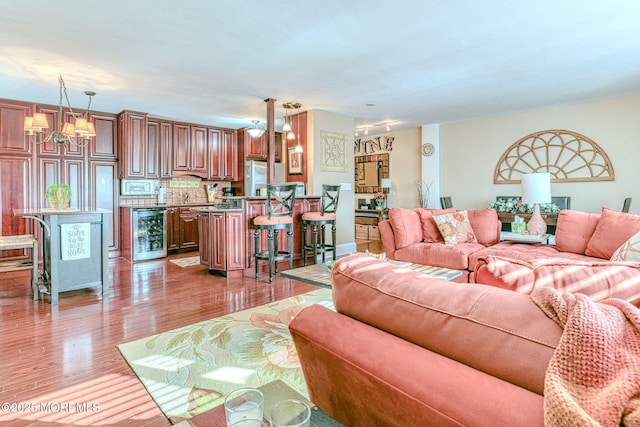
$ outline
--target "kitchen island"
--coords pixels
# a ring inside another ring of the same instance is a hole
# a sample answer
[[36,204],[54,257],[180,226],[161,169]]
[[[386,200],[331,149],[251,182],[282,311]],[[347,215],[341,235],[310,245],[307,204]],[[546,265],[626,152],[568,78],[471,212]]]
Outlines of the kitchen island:
[[[201,264],[207,266],[210,271],[217,271],[227,276],[244,275],[253,276],[254,249],[251,225],[253,220],[257,216],[267,214],[266,203],[266,196],[243,197],[244,207],[227,208],[219,204],[204,207],[200,206],[191,208],[191,210],[198,213],[198,227]],[[303,213],[320,210],[320,196],[297,196],[295,201],[293,218],[294,260],[302,258],[302,225],[301,218]],[[279,247],[286,247],[286,234],[282,233],[279,237]],[[261,241],[264,246],[261,250],[266,250],[266,238]]]
[[43,277],[45,281],[51,304],[58,304],[59,294],[61,292],[100,286],[103,295],[107,295],[109,287],[108,256],[109,215],[112,211],[104,209],[68,209],[58,210],[43,208],[38,209],[14,210],[14,215],[35,220],[43,226]]

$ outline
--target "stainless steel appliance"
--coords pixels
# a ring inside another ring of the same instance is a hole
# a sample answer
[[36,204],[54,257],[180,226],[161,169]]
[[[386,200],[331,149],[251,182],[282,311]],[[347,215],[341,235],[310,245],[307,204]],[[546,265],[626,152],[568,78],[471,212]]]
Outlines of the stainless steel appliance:
[[166,228],[166,208],[134,208],[132,216],[132,255],[133,261],[139,261],[167,257]]
[[122,179],[121,182],[121,195],[154,195],[159,193],[160,185],[160,180],[140,179]]
[[245,177],[246,185],[245,196],[257,196],[257,189],[267,184],[267,163],[263,161],[258,161],[252,160],[246,162],[245,169]]

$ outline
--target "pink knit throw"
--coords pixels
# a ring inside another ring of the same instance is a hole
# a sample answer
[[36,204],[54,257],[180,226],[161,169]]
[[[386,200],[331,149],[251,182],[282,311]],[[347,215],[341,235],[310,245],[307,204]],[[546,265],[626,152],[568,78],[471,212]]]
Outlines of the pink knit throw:
[[546,287],[534,290],[529,296],[546,314],[563,328],[563,334],[548,366],[544,386],[544,414],[546,426],[640,426],[640,310],[623,300],[611,299],[595,302],[581,294],[560,294],[557,290]]

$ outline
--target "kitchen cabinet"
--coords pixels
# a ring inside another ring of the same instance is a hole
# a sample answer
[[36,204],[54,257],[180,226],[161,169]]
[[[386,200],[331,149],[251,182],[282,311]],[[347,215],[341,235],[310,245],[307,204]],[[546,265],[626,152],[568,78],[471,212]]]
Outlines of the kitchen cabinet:
[[120,178],[147,178],[147,154],[149,142],[148,133],[148,121],[146,113],[141,113],[129,111],[124,111],[118,116],[119,132],[121,144],[120,147],[121,152],[120,159],[121,163],[120,172]]
[[167,209],[167,250],[198,249],[199,245],[198,224],[198,213],[190,209],[197,206],[192,207],[171,207]]
[[160,178],[172,178],[173,146],[173,123],[166,121],[159,121],[159,136],[160,158],[160,166],[159,170]]
[[173,128],[173,165],[172,172],[173,176],[189,174],[199,176],[203,178],[208,178],[208,149],[207,128],[198,126],[180,123],[174,123]]
[[71,159],[60,157],[43,157],[38,158],[38,189],[37,193],[41,199],[36,201],[36,205],[47,208],[44,196],[48,187],[53,184],[68,184],[71,188],[71,196],[70,207],[78,209],[86,206],[84,186],[86,185],[85,178],[87,174],[85,170],[85,162],[80,159]]
[[89,113],[89,120],[93,123],[96,130],[96,136],[91,139],[88,145],[88,158],[94,159],[118,161],[117,117],[112,115],[96,113]]
[[[240,129],[238,132],[238,142],[244,145],[244,157],[248,160],[268,160],[268,135],[266,131],[260,138],[252,138],[245,129]],[[275,162],[282,162],[283,156],[283,138],[282,134],[277,132],[274,139],[275,149]]]
[[118,199],[119,195],[119,185],[117,169],[117,163],[108,161],[89,160],[88,167],[88,207],[91,209],[104,209],[112,212],[107,216],[108,228],[108,234],[103,237],[107,243],[107,247],[113,257],[119,255],[120,241],[119,237],[120,233],[120,226],[119,203]]
[[[22,210],[27,209],[31,206],[32,192],[32,157],[21,157],[6,155],[0,150],[0,235],[8,236],[13,235],[34,234],[33,221],[24,219],[13,214],[14,209]],[[30,259],[25,248],[12,250],[0,251],[0,261],[26,260]]]
[[208,137],[210,152],[209,179],[215,180],[238,181],[238,152],[236,136],[236,131],[225,129],[220,129],[208,128]]
[[0,152],[3,155],[15,155],[30,156],[32,153],[33,144],[30,143],[29,138],[25,133],[24,128],[24,118],[32,114],[29,104],[23,103],[10,103],[0,102]]
[[198,220],[200,240],[200,259],[202,265],[206,265],[209,270],[219,271],[226,275],[230,275],[234,271],[241,275],[244,268],[245,249],[244,242],[245,212],[241,210],[227,211],[216,211],[204,209],[200,210]]

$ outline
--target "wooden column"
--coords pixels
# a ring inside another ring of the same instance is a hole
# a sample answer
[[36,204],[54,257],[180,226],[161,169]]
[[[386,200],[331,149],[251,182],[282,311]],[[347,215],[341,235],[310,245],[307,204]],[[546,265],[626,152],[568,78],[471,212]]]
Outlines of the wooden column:
[[275,183],[275,140],[274,117],[274,106],[276,99],[269,98],[264,100],[267,104],[267,178],[267,183],[271,184]]

